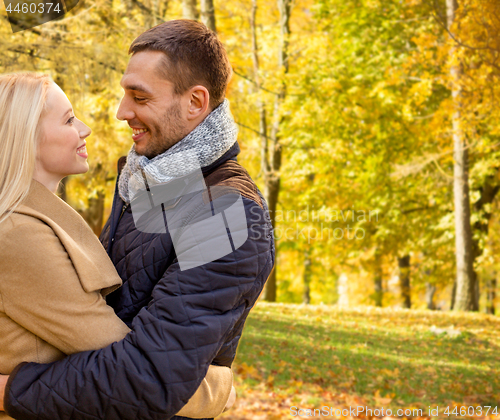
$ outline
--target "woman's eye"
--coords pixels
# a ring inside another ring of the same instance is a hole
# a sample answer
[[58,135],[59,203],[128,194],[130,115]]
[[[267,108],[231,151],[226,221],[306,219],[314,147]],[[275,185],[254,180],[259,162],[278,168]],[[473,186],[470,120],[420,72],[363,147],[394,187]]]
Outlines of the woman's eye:
[[67,124],[73,124],[75,117],[73,116],[74,117],[70,117],[67,122]]

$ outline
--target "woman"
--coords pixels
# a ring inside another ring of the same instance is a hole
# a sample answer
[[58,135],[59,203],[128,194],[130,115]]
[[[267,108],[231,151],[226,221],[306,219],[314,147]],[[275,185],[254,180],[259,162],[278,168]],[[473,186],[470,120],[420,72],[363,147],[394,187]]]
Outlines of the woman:
[[[103,297],[121,285],[121,280],[97,238],[78,213],[55,195],[60,180],[67,175],[82,173],[88,171],[86,141],[92,130],[75,117],[70,103],[61,89],[47,76],[28,73],[0,76],[0,273],[0,373],[9,374],[22,361],[48,363],[62,358],[67,354],[100,348],[122,339],[130,330],[106,304]],[[214,417],[222,412],[231,391],[232,375],[230,369],[212,366],[197,392],[178,415],[194,417]],[[6,414],[0,413],[0,420],[9,418]]]

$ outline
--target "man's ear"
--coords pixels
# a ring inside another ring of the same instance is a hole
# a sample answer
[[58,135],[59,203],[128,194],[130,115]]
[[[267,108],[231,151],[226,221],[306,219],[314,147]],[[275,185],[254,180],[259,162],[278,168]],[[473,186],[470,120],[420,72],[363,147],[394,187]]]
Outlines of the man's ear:
[[188,110],[188,120],[194,120],[202,116],[204,118],[210,112],[209,107],[210,98],[208,90],[204,86],[198,85],[190,88],[190,100]]

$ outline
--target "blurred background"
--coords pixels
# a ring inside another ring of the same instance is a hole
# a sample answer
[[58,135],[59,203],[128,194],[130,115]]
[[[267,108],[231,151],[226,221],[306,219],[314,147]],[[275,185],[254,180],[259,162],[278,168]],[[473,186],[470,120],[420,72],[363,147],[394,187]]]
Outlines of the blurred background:
[[114,189],[117,158],[128,153],[132,144],[130,127],[114,118],[122,93],[119,82],[127,63],[129,44],[143,31],[166,20],[182,18],[199,19],[216,31],[227,49],[234,71],[228,94],[235,120],[239,125],[240,163],[247,169],[267,199],[275,227],[278,261],[262,298],[270,302],[332,304],[347,307],[362,305],[440,310],[480,311],[494,314],[497,303],[500,239],[498,224],[500,213],[500,83],[500,3],[495,0],[250,0],[84,0],[60,21],[54,21],[13,34],[4,6],[0,23],[0,73],[28,70],[49,73],[74,104],[76,115],[94,130],[88,141],[90,172],[64,179],[59,195],[80,212],[98,235],[109,213]]

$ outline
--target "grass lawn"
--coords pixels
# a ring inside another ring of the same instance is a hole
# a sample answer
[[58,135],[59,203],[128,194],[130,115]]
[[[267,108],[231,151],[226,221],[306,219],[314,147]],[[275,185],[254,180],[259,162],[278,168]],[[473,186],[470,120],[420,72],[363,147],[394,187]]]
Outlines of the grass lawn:
[[[500,317],[479,314],[373,308],[365,307],[344,309],[331,306],[310,306],[259,302],[248,319],[233,367],[238,398],[235,408],[220,417],[227,419],[270,419],[315,418],[350,418],[352,413],[341,415],[340,408],[366,407],[374,410],[384,408],[384,412],[373,412],[373,417],[412,418],[430,418],[429,405],[440,418],[500,418]],[[460,335],[451,338],[447,333],[437,334],[431,332],[432,326],[460,330]],[[320,409],[327,406],[329,416],[320,416],[320,412],[297,411],[301,409]],[[370,418],[369,412],[360,411],[358,417]],[[404,414],[397,416],[397,409],[411,410]],[[387,416],[387,409],[392,409],[392,416]],[[487,406],[491,406],[486,417]]]

